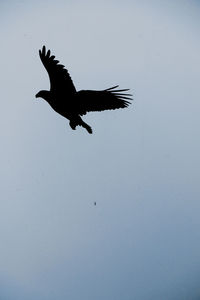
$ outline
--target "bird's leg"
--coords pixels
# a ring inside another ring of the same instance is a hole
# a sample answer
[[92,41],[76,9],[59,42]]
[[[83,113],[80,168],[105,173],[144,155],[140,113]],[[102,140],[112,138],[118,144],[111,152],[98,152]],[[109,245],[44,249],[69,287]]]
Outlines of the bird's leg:
[[76,126],[78,125],[77,122],[73,119],[74,120],[71,119],[69,123],[70,127],[74,130],[76,130]]
[[69,124],[74,131],[78,125],[84,127],[88,132],[88,133],[92,134],[92,128],[86,123],[82,120],[80,116],[77,116],[75,117],[71,119],[70,118],[70,122]]

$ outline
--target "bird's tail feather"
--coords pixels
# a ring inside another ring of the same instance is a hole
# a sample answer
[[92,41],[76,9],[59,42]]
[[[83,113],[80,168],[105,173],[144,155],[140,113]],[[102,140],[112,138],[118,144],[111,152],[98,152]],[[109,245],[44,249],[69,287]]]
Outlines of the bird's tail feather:
[[69,124],[70,124],[71,127],[74,131],[76,128],[76,126],[81,126],[87,130],[88,132],[88,133],[92,134],[92,128],[86,123],[82,120],[80,116],[76,117],[75,119],[71,119]]

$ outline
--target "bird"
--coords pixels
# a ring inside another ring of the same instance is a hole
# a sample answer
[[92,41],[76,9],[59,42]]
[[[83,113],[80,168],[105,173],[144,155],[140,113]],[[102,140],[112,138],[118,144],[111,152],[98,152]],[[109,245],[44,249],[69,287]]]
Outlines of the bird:
[[87,130],[89,134],[92,134],[92,130],[91,126],[84,122],[81,117],[89,112],[94,111],[98,111],[111,110],[128,107],[132,99],[131,94],[125,93],[130,89],[116,89],[120,86],[117,85],[103,90],[83,90],[77,91],[75,87],[67,69],[57,60],[56,60],[54,55],[52,55],[50,50],[47,51],[45,46],[43,46],[39,53],[40,58],[49,76],[50,84],[50,91],[42,90],[38,92],[35,96],[37,98],[42,98],[48,102],[52,109],[62,116],[68,119],[70,127],[75,130],[77,126],[81,126]]

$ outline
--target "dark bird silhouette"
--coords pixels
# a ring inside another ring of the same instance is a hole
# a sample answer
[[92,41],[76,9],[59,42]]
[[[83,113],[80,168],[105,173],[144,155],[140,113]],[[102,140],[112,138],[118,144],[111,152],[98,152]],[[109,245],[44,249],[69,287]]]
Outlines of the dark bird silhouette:
[[47,101],[54,110],[61,115],[69,120],[69,124],[74,131],[78,125],[84,127],[91,135],[92,131],[92,128],[82,120],[81,116],[91,111],[97,111],[110,110],[127,107],[130,103],[130,102],[126,100],[132,100],[131,95],[123,92],[130,90],[128,89],[115,89],[119,87],[116,86],[103,90],[98,91],[94,90],[84,90],[76,91],[75,87],[70,76],[68,72],[63,65],[59,64],[59,60],[55,60],[55,56],[51,54],[50,50],[46,51],[45,45],[42,49],[43,50],[39,50],[39,55],[42,62],[48,73],[50,81],[50,91],[44,90],[39,91],[36,95],[36,98],[40,97]]

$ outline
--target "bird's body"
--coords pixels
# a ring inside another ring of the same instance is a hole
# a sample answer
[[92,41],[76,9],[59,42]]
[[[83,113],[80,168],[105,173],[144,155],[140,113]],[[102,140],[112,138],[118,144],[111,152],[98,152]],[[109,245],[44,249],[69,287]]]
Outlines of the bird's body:
[[85,114],[90,111],[100,111],[127,107],[131,103],[126,100],[131,100],[130,94],[124,93],[129,89],[116,90],[117,86],[104,90],[99,91],[89,90],[82,90],[77,92],[74,85],[68,72],[63,65],[58,64],[60,61],[54,60],[55,56],[51,56],[50,50],[46,51],[45,45],[42,49],[43,50],[39,50],[39,53],[41,60],[49,75],[51,87],[50,86],[50,91],[43,90],[36,94],[36,98],[40,97],[46,100],[55,111],[70,121],[70,125],[72,129],[76,129],[77,125],[84,127],[89,133],[93,133],[91,127],[82,120],[81,116]]

